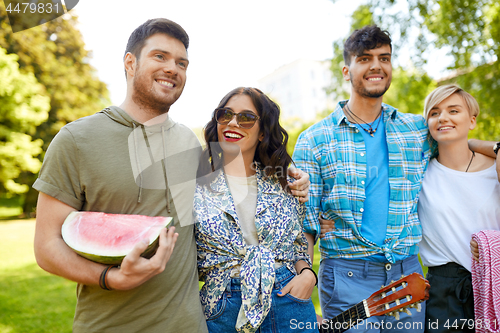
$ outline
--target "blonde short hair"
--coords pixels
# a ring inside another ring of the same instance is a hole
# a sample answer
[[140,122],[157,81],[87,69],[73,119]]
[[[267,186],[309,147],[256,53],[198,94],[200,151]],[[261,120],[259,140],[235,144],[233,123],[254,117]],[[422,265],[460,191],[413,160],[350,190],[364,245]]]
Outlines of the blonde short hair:
[[424,107],[424,118],[427,119],[429,114],[430,110],[447,98],[456,93],[457,94],[462,97],[467,107],[470,116],[478,116],[480,111],[479,106],[475,98],[457,85],[453,84],[448,85],[444,85],[439,87],[434,90],[426,97]]

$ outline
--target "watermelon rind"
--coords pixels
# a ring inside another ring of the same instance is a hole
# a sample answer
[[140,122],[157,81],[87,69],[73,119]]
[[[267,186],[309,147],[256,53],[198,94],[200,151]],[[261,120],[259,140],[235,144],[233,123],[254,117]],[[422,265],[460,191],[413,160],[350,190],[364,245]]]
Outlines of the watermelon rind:
[[[132,250],[133,246],[123,252],[125,253],[115,253],[112,255],[100,253],[91,249],[84,249],[85,246],[82,247],[74,237],[70,237],[69,235],[71,227],[69,226],[72,220],[79,214],[84,214],[89,212],[84,212],[74,211],[68,215],[63,224],[62,229],[62,236],[67,245],[74,251],[81,256],[92,261],[108,265],[120,265],[127,254]],[[150,239],[150,243],[146,249],[140,256],[150,259],[155,254],[159,244],[159,234],[161,228],[158,230],[158,234],[155,239]],[[171,217],[162,217],[164,220],[160,226],[167,228],[172,224],[173,220]],[[113,216],[117,218],[121,215],[126,215],[124,214],[104,214],[108,216]],[[137,215],[127,215],[127,217],[135,217],[133,216],[144,217]]]

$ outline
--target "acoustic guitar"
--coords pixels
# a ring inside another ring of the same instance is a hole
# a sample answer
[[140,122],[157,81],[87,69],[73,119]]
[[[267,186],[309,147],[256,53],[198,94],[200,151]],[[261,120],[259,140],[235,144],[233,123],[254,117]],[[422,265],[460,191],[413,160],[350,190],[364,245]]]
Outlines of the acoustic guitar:
[[321,333],[342,333],[364,320],[373,316],[392,315],[399,321],[399,313],[404,311],[411,316],[410,308],[415,308],[417,312],[421,312],[421,307],[420,302],[429,298],[430,283],[418,273],[413,273],[383,287],[368,298],[364,300],[347,310],[322,324],[320,330]]

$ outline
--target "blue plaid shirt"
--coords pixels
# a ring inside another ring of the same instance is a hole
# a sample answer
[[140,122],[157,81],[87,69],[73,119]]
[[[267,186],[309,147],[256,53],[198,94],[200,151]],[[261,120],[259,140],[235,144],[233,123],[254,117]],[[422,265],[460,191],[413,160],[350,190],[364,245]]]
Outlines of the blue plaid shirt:
[[319,214],[335,222],[334,230],[328,233],[320,242],[321,258],[345,258],[360,259],[377,254],[384,254],[387,260],[392,263],[418,253],[418,245],[422,236],[422,230],[417,214],[417,204],[423,178],[430,156],[427,127],[423,117],[418,115],[401,113],[391,106],[383,104],[383,120],[385,124],[389,158],[389,179],[390,191],[389,212],[386,236],[382,247],[365,238],[361,233],[362,214],[364,210],[366,170],[366,150],[363,137],[357,128],[347,120],[342,109],[347,101],[341,101],[337,106],[334,112],[302,133],[299,137],[294,151],[293,158],[298,168],[309,174],[311,183],[304,227],[304,231],[313,235],[318,239],[320,231]]

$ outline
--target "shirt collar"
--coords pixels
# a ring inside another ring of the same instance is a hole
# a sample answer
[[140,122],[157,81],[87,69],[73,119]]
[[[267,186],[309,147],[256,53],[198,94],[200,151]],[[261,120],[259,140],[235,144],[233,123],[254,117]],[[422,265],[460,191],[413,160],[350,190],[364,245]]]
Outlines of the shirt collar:
[[[350,123],[345,115],[343,111],[343,108],[348,101],[349,100],[345,100],[338,102],[338,103],[334,111],[332,112],[331,117],[334,124],[338,126],[342,123],[344,122],[346,124],[350,124]],[[397,114],[397,109],[391,106],[384,103],[382,103],[383,112],[384,116],[384,122],[388,121],[389,116],[393,121],[396,118]]]

